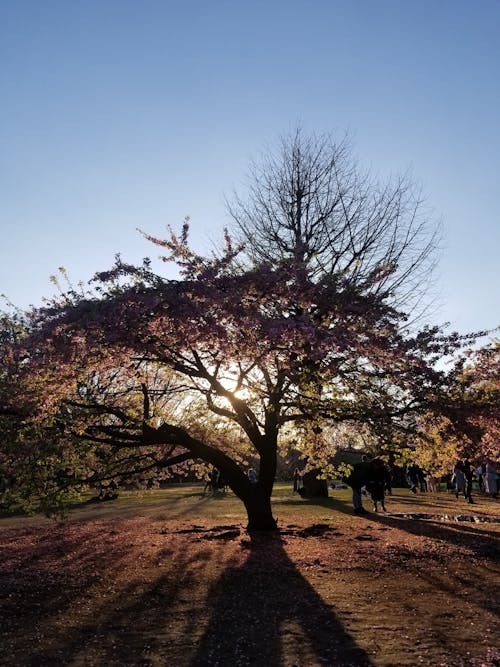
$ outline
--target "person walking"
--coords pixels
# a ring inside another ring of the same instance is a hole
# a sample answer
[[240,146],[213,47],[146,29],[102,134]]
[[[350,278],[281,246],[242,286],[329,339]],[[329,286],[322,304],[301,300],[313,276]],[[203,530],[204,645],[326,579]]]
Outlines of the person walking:
[[419,467],[415,462],[407,466],[406,477],[412,493],[417,493],[417,489],[419,488]]
[[472,494],[473,480],[473,471],[471,465],[469,461],[464,461],[463,466],[463,471],[466,479],[466,483],[465,496],[469,504],[473,504]]

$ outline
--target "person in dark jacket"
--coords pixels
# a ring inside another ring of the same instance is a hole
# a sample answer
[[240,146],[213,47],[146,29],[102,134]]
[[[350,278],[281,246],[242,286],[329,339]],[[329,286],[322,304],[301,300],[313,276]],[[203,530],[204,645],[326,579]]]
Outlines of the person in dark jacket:
[[366,483],[365,486],[370,495],[374,505],[374,511],[378,513],[378,503],[380,502],[383,511],[386,511],[384,499],[385,499],[385,489],[387,478],[387,469],[383,460],[379,458],[374,458],[371,462],[371,468],[369,472],[369,478]]
[[416,463],[412,463],[407,466],[406,474],[408,483],[412,492],[416,494],[418,489],[420,488],[419,483],[419,474],[420,468]]
[[384,462],[380,458],[376,458],[369,461],[363,461],[354,465],[350,473],[345,479],[346,483],[352,488],[353,496],[353,505],[355,514],[363,514],[367,512],[362,503],[362,495],[361,490],[364,485],[368,489],[377,487],[377,493],[379,496],[380,484],[382,487],[382,495],[385,482],[386,471]]
[[470,461],[467,460],[463,462],[463,470],[466,480],[466,487],[465,496],[469,504],[473,504],[474,502],[472,498],[473,476],[473,470]]

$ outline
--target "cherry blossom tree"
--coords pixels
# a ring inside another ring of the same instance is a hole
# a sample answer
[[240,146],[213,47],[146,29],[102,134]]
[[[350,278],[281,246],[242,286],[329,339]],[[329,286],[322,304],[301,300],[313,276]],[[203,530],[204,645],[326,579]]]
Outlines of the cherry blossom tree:
[[[267,529],[276,527],[270,503],[281,433],[304,424],[360,424],[378,434],[394,428],[406,429],[409,416],[423,410],[446,380],[443,373],[434,369],[436,358],[458,346],[457,338],[443,337],[436,329],[425,329],[413,337],[400,335],[399,326],[404,317],[372,290],[354,289],[339,276],[318,281],[312,279],[303,263],[283,261],[280,266],[242,267],[228,238],[223,255],[213,260],[200,257],[188,250],[186,226],[180,239],[153,240],[179,262],[185,275],[179,280],[165,280],[151,272],[148,264],[134,268],[118,261],[112,271],[96,276],[94,295],[69,292],[46,307],[31,312],[28,324],[29,335],[21,347],[25,359],[22,381],[24,395],[36,402],[30,442],[37,454],[33,432],[40,428],[46,455],[38,488],[68,488],[74,484],[95,484],[108,479],[145,481],[189,460],[216,466],[246,507],[250,528]],[[258,484],[250,484],[243,465],[250,450],[260,459]],[[320,439],[319,451],[329,444]]]
[[[264,172],[245,208],[240,200],[232,212],[244,238],[236,248],[226,232],[224,248],[210,258],[193,253],[188,244],[189,225],[186,221],[179,237],[172,233],[164,240],[146,235],[180,269],[180,279],[168,280],[152,271],[150,261],[130,267],[118,258],[110,271],[97,274],[87,289],[68,288],[50,303],[27,314],[22,338],[9,346],[19,363],[15,385],[3,394],[3,411],[22,410],[27,417],[16,435],[7,466],[22,470],[24,497],[64,502],[71,489],[114,482],[146,485],[193,465],[201,475],[209,465],[217,468],[246,507],[249,529],[275,529],[271,500],[279,449],[304,436],[300,445],[311,460],[326,464],[332,443],[328,435],[341,427],[382,439],[415,433],[418,415],[439,408],[451,380],[435,363],[444,355],[453,353],[464,341],[457,335],[445,336],[436,326],[410,332],[403,302],[421,288],[422,271],[428,271],[433,239],[422,242],[425,225],[419,221],[418,206],[400,180],[395,189],[376,189],[343,162],[345,148],[311,142],[305,148],[300,137],[268,173]],[[258,483],[252,485],[245,472],[249,456],[258,459]]]

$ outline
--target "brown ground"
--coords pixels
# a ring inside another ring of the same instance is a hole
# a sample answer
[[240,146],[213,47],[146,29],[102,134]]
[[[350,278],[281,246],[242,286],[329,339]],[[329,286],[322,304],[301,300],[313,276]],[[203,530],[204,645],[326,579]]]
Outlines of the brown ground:
[[[480,498],[472,507],[445,493],[415,497],[401,490],[388,503],[389,515],[351,516],[347,491],[334,491],[330,499],[317,503],[292,497],[288,489],[278,489],[275,505],[282,536],[247,536],[239,502],[231,495],[218,499],[200,496],[200,488],[184,486],[139,497],[129,494],[114,502],[90,505],[74,511],[64,526],[41,519],[0,519],[0,664],[21,666],[216,666],[352,666],[400,667],[412,665],[493,667],[500,664],[498,607],[500,574],[498,566],[499,502]],[[435,515],[433,520],[395,516],[403,512]],[[476,516],[481,522],[453,520],[458,515]]]

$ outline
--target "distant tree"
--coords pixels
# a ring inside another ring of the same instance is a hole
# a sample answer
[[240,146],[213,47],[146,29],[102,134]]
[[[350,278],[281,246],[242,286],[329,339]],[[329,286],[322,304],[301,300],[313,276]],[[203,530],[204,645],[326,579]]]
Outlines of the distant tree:
[[470,363],[465,367],[462,381],[473,400],[483,406],[472,419],[480,430],[479,453],[481,459],[494,461],[500,464],[500,342],[497,338],[490,344],[472,353]]
[[429,412],[419,419],[417,446],[415,453],[418,462],[428,469],[433,469],[441,473],[450,472],[457,461],[463,459],[469,459],[477,463],[487,461],[500,462],[500,344],[497,339],[481,348],[470,352],[457,363],[453,372],[449,374],[447,395],[442,397],[439,411]]
[[[175,261],[182,272],[179,280],[166,280],[152,271],[148,259],[139,267],[126,265],[118,258],[112,270],[96,275],[89,293],[70,288],[44,307],[30,312],[25,320],[26,336],[13,347],[23,361],[20,375],[5,402],[5,410],[20,406],[29,416],[15,439],[28,441],[33,459],[10,460],[10,466],[23,468],[20,486],[45,503],[52,492],[63,502],[67,490],[112,480],[147,485],[193,464],[200,474],[214,465],[246,507],[250,529],[273,529],[276,524],[270,502],[276,471],[278,449],[296,441],[313,464],[326,461],[331,450],[331,435],[339,426],[377,438],[415,433],[418,416],[439,405],[449,386],[447,374],[435,368],[439,358],[456,350],[463,342],[458,335],[446,336],[435,327],[409,334],[406,313],[397,307],[419,282],[433,244],[418,248],[419,229],[415,211],[403,225],[404,189],[399,185],[394,196],[383,190],[378,199],[351,170],[338,171],[338,159],[324,163],[326,144],[316,156],[304,154],[317,171],[299,205],[296,182],[302,183],[301,155],[283,156],[282,172],[261,173],[270,186],[290,180],[291,202],[283,190],[283,207],[292,210],[288,242],[286,220],[276,220],[277,212],[256,200],[234,215],[248,237],[246,249],[234,247],[228,234],[220,254],[207,259],[189,249],[187,221],[179,238],[173,233],[165,240],[146,237],[166,251],[165,261]],[[258,484],[250,484],[245,470],[249,455],[259,460]],[[330,182],[320,180],[325,168],[330,169]],[[335,186],[339,190],[330,203],[328,197]]]

